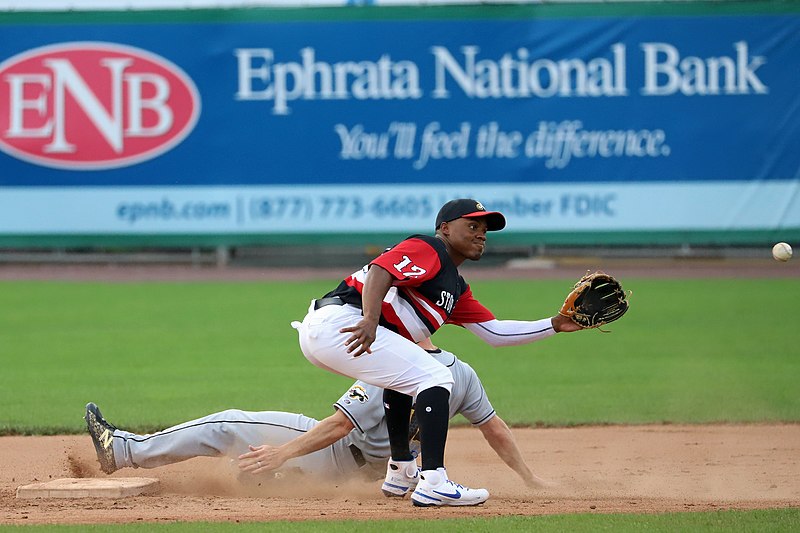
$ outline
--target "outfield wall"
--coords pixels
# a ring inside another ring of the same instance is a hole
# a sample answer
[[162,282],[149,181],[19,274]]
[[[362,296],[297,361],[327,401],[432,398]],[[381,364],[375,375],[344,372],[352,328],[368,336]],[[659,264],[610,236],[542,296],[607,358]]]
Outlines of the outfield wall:
[[0,246],[178,245],[349,242],[431,229],[438,205],[453,197],[472,196],[509,216],[500,242],[566,244],[758,244],[775,240],[800,241],[800,4],[771,1],[726,3],[409,7],[38,13],[0,13]]

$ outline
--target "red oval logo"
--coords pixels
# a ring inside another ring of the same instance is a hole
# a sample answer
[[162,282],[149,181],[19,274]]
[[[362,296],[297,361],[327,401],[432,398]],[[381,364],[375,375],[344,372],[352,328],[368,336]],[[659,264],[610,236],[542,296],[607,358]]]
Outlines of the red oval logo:
[[77,170],[99,170],[129,166],[157,157],[179,144],[192,130],[198,119],[201,105],[198,91],[190,77],[179,67],[159,56],[137,48],[104,42],[74,42],[36,48],[16,55],[0,65],[0,132],[0,149],[13,157],[47,167]]

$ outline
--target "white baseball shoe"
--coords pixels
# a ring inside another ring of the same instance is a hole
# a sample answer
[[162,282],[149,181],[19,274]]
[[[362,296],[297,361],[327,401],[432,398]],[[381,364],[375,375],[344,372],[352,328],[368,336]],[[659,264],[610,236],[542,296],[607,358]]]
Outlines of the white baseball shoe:
[[394,461],[390,459],[387,466],[387,472],[385,480],[382,486],[382,491],[386,497],[402,497],[417,486],[419,479],[419,469],[415,460],[403,461]]
[[439,506],[469,506],[482,504],[490,497],[486,489],[472,489],[456,483],[448,479],[445,468],[434,470],[421,471],[420,476],[420,481],[411,496],[413,505],[422,507]]

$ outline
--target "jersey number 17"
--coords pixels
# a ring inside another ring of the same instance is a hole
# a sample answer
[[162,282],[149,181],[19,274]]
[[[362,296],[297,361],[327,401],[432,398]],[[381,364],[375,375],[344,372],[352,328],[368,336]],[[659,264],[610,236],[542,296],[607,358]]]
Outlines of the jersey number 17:
[[401,261],[393,265],[395,269],[406,277],[419,277],[426,274],[427,270],[412,263],[412,261],[407,255],[403,255]]

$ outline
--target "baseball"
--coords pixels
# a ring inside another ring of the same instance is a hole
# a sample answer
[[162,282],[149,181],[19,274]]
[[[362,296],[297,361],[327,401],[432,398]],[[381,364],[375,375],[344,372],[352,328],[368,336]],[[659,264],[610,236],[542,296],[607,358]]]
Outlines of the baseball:
[[782,262],[786,262],[791,258],[793,254],[791,246],[787,243],[783,242],[779,242],[773,246],[772,250],[772,254],[775,260]]

